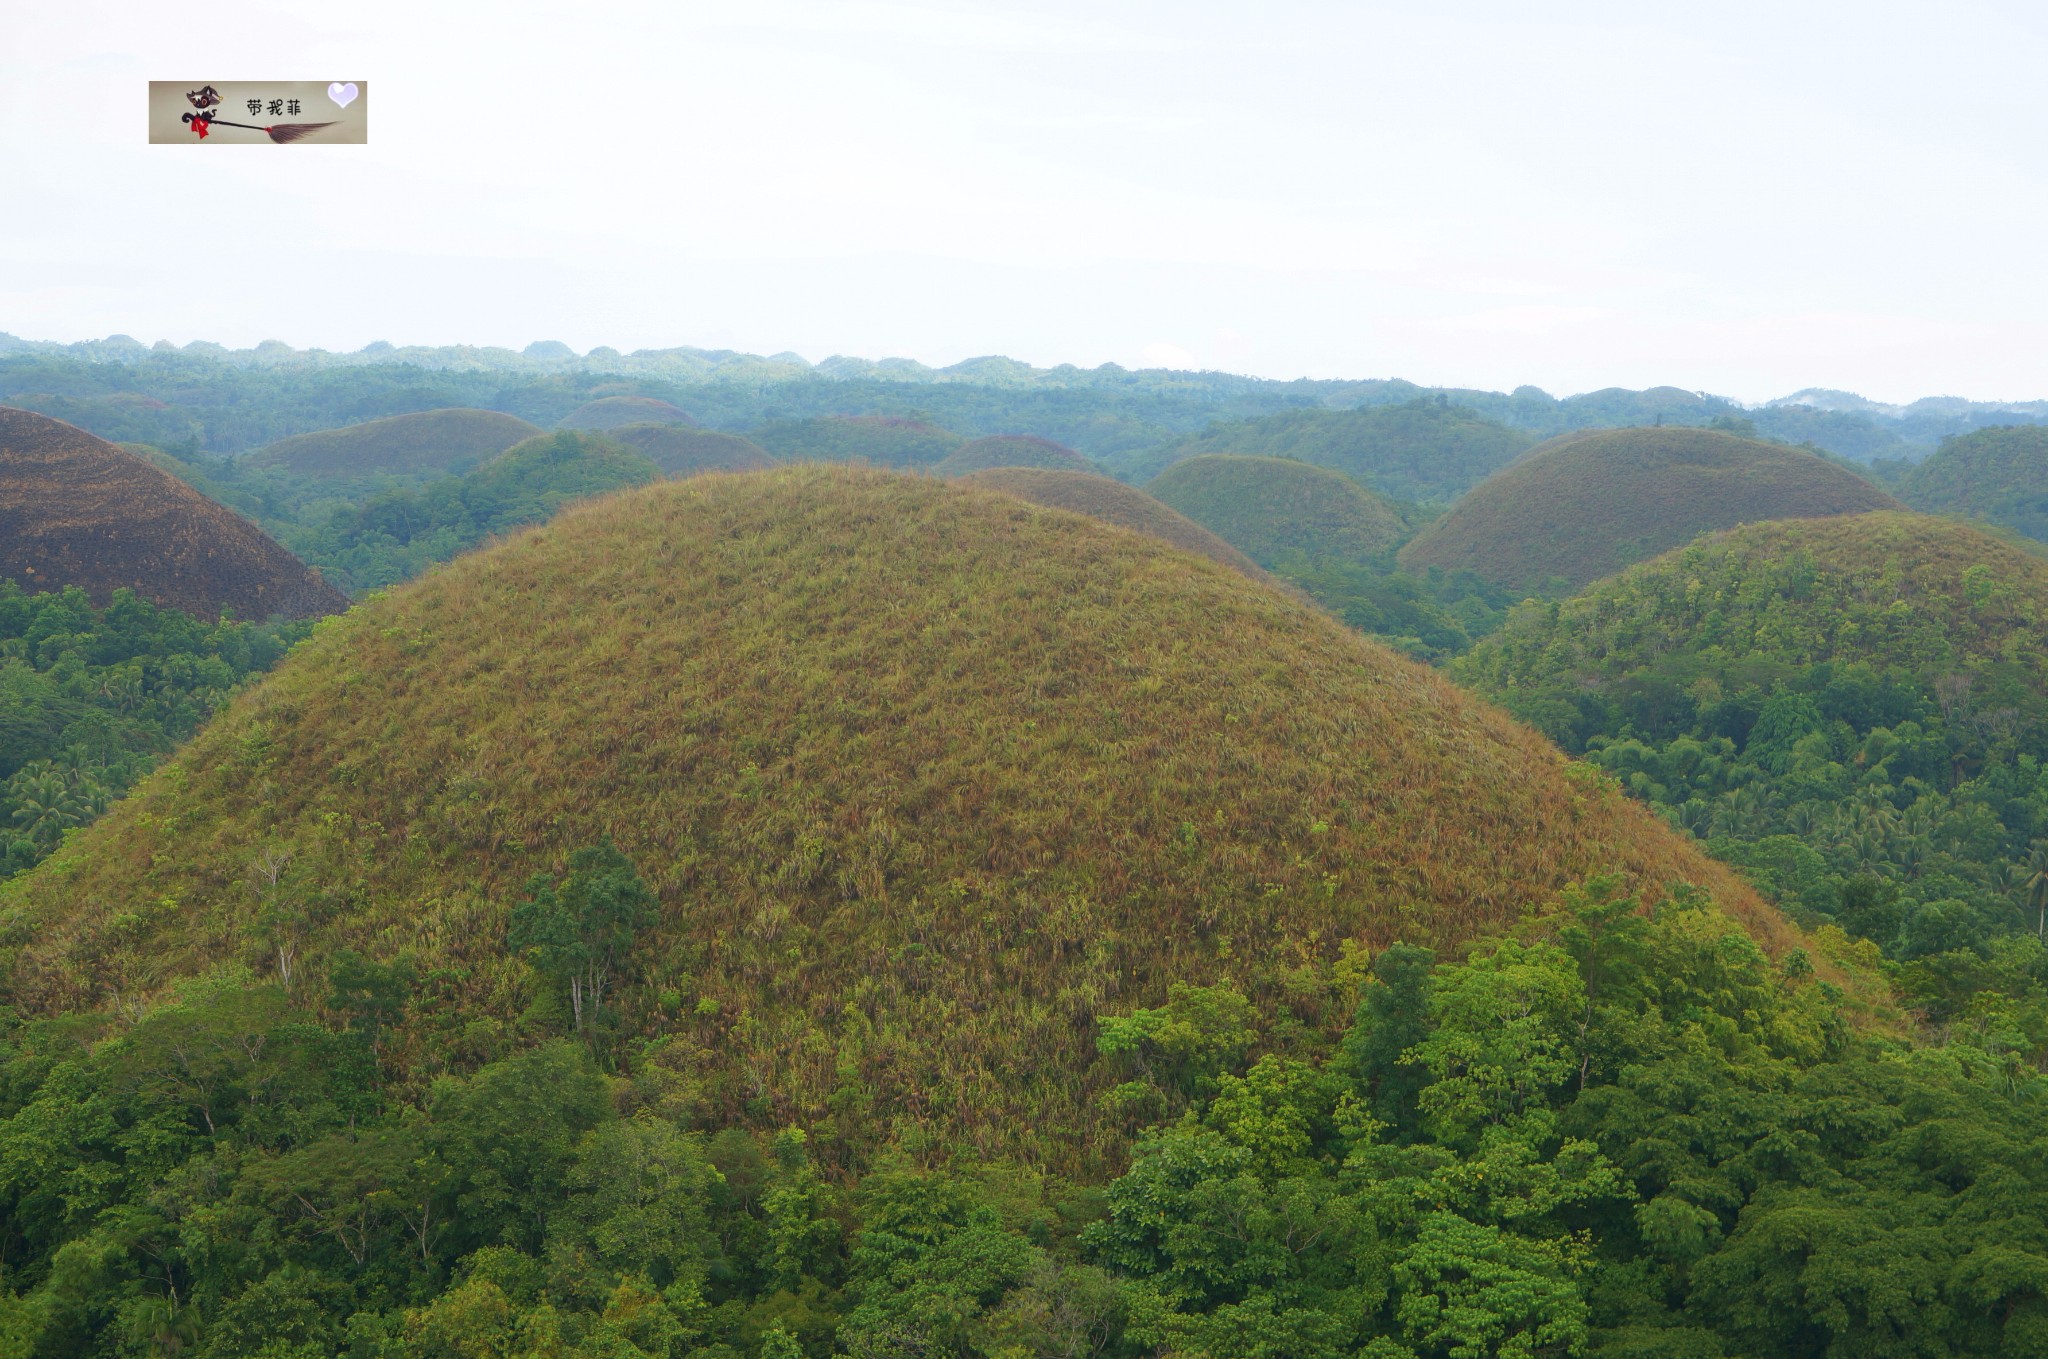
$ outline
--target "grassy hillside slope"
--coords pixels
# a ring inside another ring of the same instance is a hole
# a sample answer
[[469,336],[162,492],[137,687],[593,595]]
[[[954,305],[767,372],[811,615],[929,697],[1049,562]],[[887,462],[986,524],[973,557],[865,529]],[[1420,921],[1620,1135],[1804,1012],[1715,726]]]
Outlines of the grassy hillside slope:
[[964,479],[970,485],[1006,493],[1051,508],[1068,510],[1156,537],[1185,550],[1205,556],[1253,578],[1265,580],[1264,573],[1249,558],[1211,532],[1140,490],[1096,473],[1038,468],[1000,467],[972,474]]
[[1177,462],[1146,486],[1148,494],[1207,528],[1265,567],[1292,553],[1357,561],[1380,556],[1396,547],[1408,531],[1399,513],[1381,498],[1342,475],[1290,459],[1205,454]]
[[1144,453],[1118,469],[1142,482],[1182,458],[1207,452],[1292,457],[1337,471],[1383,494],[1415,502],[1449,502],[1522,453],[1533,442],[1528,435],[1456,405],[1417,401],[1353,410],[1307,409],[1215,426],[1201,434]]
[[1024,435],[994,435],[971,440],[959,446],[933,469],[939,476],[956,477],[987,469],[1010,467],[1052,469],[1086,473],[1098,470],[1093,462],[1071,449],[1052,440]]
[[776,459],[751,440],[738,435],[698,429],[676,423],[636,423],[610,427],[604,434],[652,461],[666,476],[681,477],[709,471],[754,471],[775,465]]
[[446,472],[465,469],[541,432],[540,428],[514,416],[491,410],[453,408],[398,415],[282,439],[248,456],[251,466],[278,468],[305,477],[332,478],[365,477],[384,472],[405,473]]
[[1346,949],[1402,938],[1445,945],[1509,924],[1578,878],[1612,868],[1643,887],[1698,882],[1776,949],[1789,928],[1731,876],[1605,783],[1574,777],[1552,745],[1431,673],[1238,573],[1144,537],[957,484],[846,469],[802,468],[663,483],[589,504],[332,619],[110,815],[0,894],[7,1002],[29,1011],[132,1001],[224,962],[275,973],[283,948],[312,995],[335,949],[414,954],[427,985],[389,1051],[506,1050],[563,1007],[504,942],[528,878],[609,837],[635,864],[661,901],[615,992],[622,1035],[660,1037],[676,1077],[712,1115],[855,1138],[921,1127],[980,1145],[1084,1160],[1114,1121],[1096,1099],[1116,1073],[1096,1052],[1093,1016],[1162,1001],[1169,981],[1241,984],[1273,1023],[1336,1032],[1349,1020]]
[[1808,452],[1713,431],[1664,427],[1585,432],[1542,444],[1479,486],[1400,549],[1403,567],[1461,569],[1514,588],[1576,587],[1691,540],[1702,532],[1760,520],[1850,514],[1899,506],[1885,492],[1835,464]]
[[228,609],[241,619],[315,617],[347,608],[346,598],[260,529],[156,466],[75,427],[28,411],[0,406],[0,573],[33,592],[77,586],[103,605],[122,587],[156,603],[212,620]]
[[694,421],[687,412],[667,401],[644,396],[615,395],[597,398],[581,405],[557,422],[557,428],[602,431],[608,432],[619,426],[645,423],[693,425]]
[[2008,426],[1988,428],[1944,440],[1936,452],[1908,472],[1900,488],[1900,498],[1913,507],[1927,512],[1976,516],[2039,540],[2048,540],[2048,426]]

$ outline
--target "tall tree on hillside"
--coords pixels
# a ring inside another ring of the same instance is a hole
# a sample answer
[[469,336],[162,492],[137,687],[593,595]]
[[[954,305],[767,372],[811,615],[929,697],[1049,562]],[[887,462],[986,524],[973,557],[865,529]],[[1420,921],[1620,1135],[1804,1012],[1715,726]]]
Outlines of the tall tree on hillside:
[[567,983],[575,1027],[580,1034],[596,1018],[605,993],[639,932],[655,921],[657,900],[628,859],[608,842],[576,851],[570,857],[568,874],[558,884],[539,874],[528,882],[528,899],[512,912],[509,942],[544,974]]

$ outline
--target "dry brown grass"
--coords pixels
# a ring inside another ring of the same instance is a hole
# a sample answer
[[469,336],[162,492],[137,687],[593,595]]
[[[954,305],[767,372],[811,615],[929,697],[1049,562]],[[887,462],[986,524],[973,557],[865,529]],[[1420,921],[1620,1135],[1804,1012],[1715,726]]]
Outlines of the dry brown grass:
[[644,940],[620,1016],[627,1033],[657,1035],[712,1117],[810,1125],[853,1146],[906,1128],[1084,1168],[1116,1159],[1117,1131],[1094,1099],[1111,1075],[1095,1052],[1093,1015],[1161,1002],[1169,981],[1237,983],[1268,1013],[1328,1034],[1349,1021],[1345,950],[1405,939],[1448,947],[1544,908],[1567,883],[1611,869],[1649,890],[1697,882],[1775,951],[1796,934],[1726,869],[1503,713],[1290,598],[1201,556],[971,485],[845,468],[809,466],[664,483],[587,504],[332,620],[127,801],[43,866],[0,891],[8,1002],[34,1012],[131,1000],[225,961],[265,967],[263,861],[285,853],[319,892],[309,899],[304,972],[339,947],[417,954],[438,980],[399,1042],[415,1071],[455,1033],[505,1043],[533,983],[505,951],[504,923],[526,877],[610,836],[659,890],[664,920]]
[[1890,495],[1838,465],[1803,450],[1701,429],[1662,427],[1579,432],[1540,445],[1481,483],[1401,549],[1399,560],[1405,568],[1469,569],[1486,579],[1515,588],[1540,589],[1556,584],[1572,589],[1690,541],[1701,533],[1755,521],[1819,517],[1901,507]]
[[1395,508],[1376,493],[1340,473],[1290,458],[1205,454],[1179,460],[1146,485],[1146,490],[1165,504],[1210,529],[1262,565],[1270,566],[1292,553],[1354,561],[1370,560],[1394,549],[1407,534],[1407,526]]
[[103,605],[117,588],[129,588],[153,602],[211,619],[229,608],[238,618],[311,617],[344,610],[347,600],[263,531],[151,463],[76,427],[32,412],[0,406],[0,572],[31,590],[57,590],[76,584]]

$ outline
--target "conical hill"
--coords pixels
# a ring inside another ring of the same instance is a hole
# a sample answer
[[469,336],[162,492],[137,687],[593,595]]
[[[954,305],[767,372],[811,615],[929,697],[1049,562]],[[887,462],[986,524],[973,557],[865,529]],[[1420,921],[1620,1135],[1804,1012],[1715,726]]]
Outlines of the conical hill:
[[346,609],[347,599],[263,531],[154,464],[72,425],[29,411],[0,406],[0,574],[35,592],[78,586],[103,605],[117,588],[127,588],[158,604],[210,619],[229,609],[237,618],[313,617]]
[[462,471],[542,432],[538,427],[504,412],[466,408],[447,408],[399,415],[283,438],[248,456],[252,465],[275,467],[306,477],[341,479],[368,477],[383,473],[436,474]]
[[1573,588],[1689,541],[1704,532],[1762,520],[1819,517],[1901,507],[1891,496],[1847,469],[1804,450],[1702,429],[1655,427],[1580,432],[1539,446],[1482,482],[1402,548],[1398,558],[1405,568],[1469,569],[1487,580],[1519,589]]
[[934,474],[949,477],[963,476],[982,470],[998,468],[1032,468],[1086,472],[1097,470],[1091,461],[1071,448],[1051,440],[1029,435],[993,435],[971,440],[961,445],[934,467]]
[[1576,777],[1548,742],[1430,672],[1237,572],[1143,536],[940,479],[810,466],[661,483],[593,502],[373,600],[324,626],[133,796],[0,896],[7,1002],[28,1011],[140,1000],[199,970],[237,963],[272,974],[284,939],[309,997],[336,949],[413,954],[426,980],[393,1051],[501,1050],[565,1022],[539,974],[507,952],[508,917],[532,874],[559,874],[571,852],[610,839],[660,895],[660,921],[640,937],[616,996],[619,1042],[648,1038],[710,1116],[806,1126],[854,1139],[915,1127],[997,1151],[1035,1148],[1071,1163],[1115,1154],[1093,1016],[1161,1003],[1170,982],[1238,984],[1268,1013],[1332,1033],[1350,1019],[1342,962],[1350,945],[1457,941],[1508,926],[1582,876],[1613,869],[1647,890],[1697,882],[1768,941],[1789,942],[1790,926],[1689,843],[1600,780]]
[[1215,533],[1265,567],[1297,552],[1312,558],[1371,559],[1395,549],[1408,530],[1397,510],[1380,496],[1339,473],[1289,458],[1204,453],[1176,462],[1145,486],[1147,493]]

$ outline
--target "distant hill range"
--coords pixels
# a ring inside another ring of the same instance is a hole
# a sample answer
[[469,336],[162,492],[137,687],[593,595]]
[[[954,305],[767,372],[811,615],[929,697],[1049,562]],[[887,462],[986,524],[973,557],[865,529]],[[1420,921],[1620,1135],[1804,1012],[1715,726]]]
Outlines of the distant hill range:
[[[552,427],[588,403],[629,394],[685,411],[706,427],[750,434],[765,425],[841,414],[915,416],[967,436],[1018,431],[1056,440],[1107,465],[1124,480],[1143,481],[1162,466],[1168,448],[1209,429],[1290,411],[1348,411],[1440,402],[1536,441],[1583,428],[1652,425],[1714,426],[1790,444],[1807,443],[1853,460],[1918,460],[1948,437],[1990,425],[2048,423],[2048,401],[1995,402],[1936,397],[1896,406],[1817,387],[1759,406],[1674,386],[1605,389],[1559,398],[1531,385],[1503,391],[1429,386],[1389,378],[1279,381],[1221,372],[1033,365],[993,355],[936,368],[910,359],[826,358],[681,347],[621,351],[602,346],[581,354],[553,340],[514,348],[373,344],[349,353],[297,349],[276,341],[234,351],[209,342],[145,344],[125,335],[67,345],[0,336],[0,400],[62,418],[110,439],[227,453],[244,453],[286,436],[439,407],[489,407]],[[1405,487],[1359,468],[1332,464],[1399,498],[1445,499],[1444,488]],[[1241,446],[1193,451],[1308,454],[1305,449]]]
[[1542,444],[1477,487],[1400,549],[1399,560],[1408,569],[1470,570],[1484,579],[1517,589],[1573,589],[1689,541],[1703,532],[1760,520],[1818,517],[1900,507],[1891,496],[1856,473],[1810,452],[1709,430],[1664,427],[1583,432]]
[[514,416],[491,410],[454,408],[404,414],[282,439],[251,455],[251,464],[278,468],[314,478],[351,478],[387,473],[446,473],[466,470],[543,431],[536,426]]
[[154,465],[71,425],[28,411],[0,406],[0,573],[31,590],[57,590],[76,585],[102,605],[121,587],[157,603],[210,619],[230,610],[236,618],[315,617],[345,610],[348,600],[260,529]]

